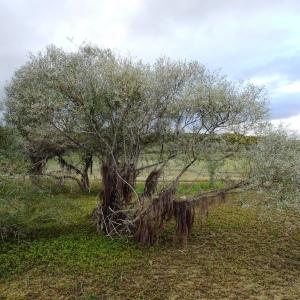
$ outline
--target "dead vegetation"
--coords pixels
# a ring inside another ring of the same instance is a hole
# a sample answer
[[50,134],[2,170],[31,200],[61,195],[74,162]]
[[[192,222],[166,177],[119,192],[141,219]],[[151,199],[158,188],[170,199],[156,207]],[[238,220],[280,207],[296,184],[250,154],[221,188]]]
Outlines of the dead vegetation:
[[124,235],[132,237],[142,245],[152,245],[157,242],[167,223],[172,220],[175,220],[174,237],[181,242],[181,244],[186,245],[193,226],[196,207],[200,215],[202,222],[207,215],[209,207],[216,204],[224,203],[227,193],[240,187],[246,183],[240,182],[226,188],[214,190],[205,193],[201,192],[197,195],[193,197],[178,197],[177,192],[180,178],[197,159],[194,159],[183,167],[175,179],[158,190],[158,185],[159,179],[163,171],[164,164],[159,168],[155,168],[149,173],[142,193],[137,194],[134,188],[136,183],[136,179],[138,172],[134,166],[123,167],[121,175],[117,170],[112,162],[102,165],[101,171],[103,187],[100,193],[100,201],[97,208],[93,214],[96,221],[98,231],[102,231],[111,237]]

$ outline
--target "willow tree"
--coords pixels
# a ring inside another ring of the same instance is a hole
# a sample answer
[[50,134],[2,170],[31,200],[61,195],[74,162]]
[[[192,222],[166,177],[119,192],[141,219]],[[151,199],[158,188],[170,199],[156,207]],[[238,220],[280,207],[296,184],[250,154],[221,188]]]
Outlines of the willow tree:
[[[255,150],[256,144],[250,147],[242,143],[229,143],[223,133],[232,133],[242,137],[249,132],[253,133],[264,126],[267,113],[265,95],[262,89],[246,83],[234,83],[217,72],[211,72],[197,62],[173,61],[167,58],[161,58],[151,65],[126,57],[119,56],[110,50],[87,45],[79,48],[77,52],[70,53],[52,46],[35,56],[31,56],[29,62],[17,71],[11,83],[7,88],[7,114],[13,123],[15,112],[20,107],[27,112],[28,119],[24,120],[24,127],[28,123],[44,124],[66,143],[70,144],[99,157],[101,164],[101,186],[100,201],[95,213],[98,229],[110,235],[119,234],[131,235],[143,244],[151,244],[156,241],[165,223],[173,217],[176,221],[176,231],[180,238],[185,240],[190,232],[193,222],[194,207],[199,205],[204,216],[209,205],[216,201],[223,201],[227,193],[234,189],[255,186],[253,178],[257,177],[249,166],[238,181],[226,180],[222,189],[211,191],[193,198],[177,198],[176,193],[181,176],[194,164],[200,160],[221,161],[229,158],[236,159],[245,154]],[[159,185],[162,173],[170,161],[175,159],[181,162],[182,168],[170,183],[163,185]],[[143,193],[136,192],[136,180],[141,171],[148,172]],[[152,152],[152,161],[147,166],[144,162],[145,153]]]
[[[47,95],[42,93],[47,90],[47,81],[40,79],[42,67],[29,63],[20,68],[16,73],[10,84],[6,87],[7,103],[6,120],[8,125],[12,125],[16,128],[22,138],[20,145],[24,154],[29,160],[31,164],[29,172],[34,183],[42,176],[50,176],[60,180],[69,179],[75,180],[78,184],[82,191],[87,192],[89,189],[89,179],[88,172],[92,170],[92,155],[90,151],[86,151],[73,142],[69,140],[54,128],[50,122],[55,116],[55,111],[45,105],[42,107],[37,107],[37,101],[47,101]],[[54,170],[50,172],[45,172],[46,163],[51,159],[56,159],[63,170],[68,172],[63,173],[59,170]],[[80,161],[76,164],[67,159],[67,156],[75,152],[79,155]],[[72,128],[74,121],[67,125]],[[79,134],[77,140],[83,139]]]

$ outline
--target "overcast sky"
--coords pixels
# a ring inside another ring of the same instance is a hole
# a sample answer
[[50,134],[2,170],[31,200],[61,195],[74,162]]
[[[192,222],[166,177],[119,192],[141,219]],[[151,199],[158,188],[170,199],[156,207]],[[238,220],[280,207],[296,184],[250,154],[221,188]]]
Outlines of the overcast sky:
[[51,43],[69,50],[74,49],[84,41],[95,43],[102,47],[110,47],[124,54],[129,52],[135,56],[149,62],[162,55],[189,60],[196,59],[211,69],[220,69],[231,78],[237,80],[250,80],[256,84],[266,86],[271,100],[271,117],[276,124],[282,120],[300,133],[300,0],[204,0],[108,0],[0,0],[0,95],[3,95],[3,86],[11,77],[14,71],[27,60],[29,51],[34,53]]

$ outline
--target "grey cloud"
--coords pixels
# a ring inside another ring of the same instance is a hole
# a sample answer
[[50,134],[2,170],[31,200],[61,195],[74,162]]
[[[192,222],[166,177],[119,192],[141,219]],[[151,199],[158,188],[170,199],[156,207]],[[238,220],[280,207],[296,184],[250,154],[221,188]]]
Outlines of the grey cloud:
[[[118,50],[130,50],[140,58],[151,60],[160,55],[164,55],[188,60],[195,59],[213,69],[220,68],[234,79],[246,79],[258,76],[267,76],[277,73],[290,80],[300,80],[300,44],[298,40],[300,33],[300,21],[289,24],[290,19],[300,17],[300,1],[296,0],[251,0],[209,0],[145,0],[138,2],[138,9],[124,21],[123,27],[126,32],[126,43],[119,42]],[[84,28],[87,37],[92,30],[97,35],[101,36],[101,32],[108,30],[100,17],[105,1],[95,0],[78,1],[74,0],[0,0],[0,99],[1,97],[1,88],[11,76],[16,68],[25,62],[29,51],[35,52],[54,42],[60,46],[67,46],[61,40],[61,36],[77,38],[74,28]],[[271,113],[274,118],[285,117],[300,113],[300,103],[295,95],[290,96],[274,95],[271,105]],[[100,38],[90,42],[99,42]],[[92,18],[93,22],[87,23]],[[85,29],[84,24],[88,24]]]
[[[15,69],[26,61],[29,52],[35,52],[42,49],[48,44],[52,43],[56,33],[63,27],[63,24],[75,24],[79,18],[79,11],[83,16],[87,16],[93,10],[92,1],[86,1],[85,4],[70,0],[66,1],[26,0],[2,0],[0,3],[0,62],[1,66],[0,73],[0,97],[3,97],[3,87],[5,83],[12,75]],[[69,33],[66,32],[66,39]]]
[[291,116],[300,115],[300,93],[287,93],[289,94],[280,93],[276,91],[279,86],[283,84],[292,83],[300,80],[300,51],[299,53],[295,53],[290,56],[284,56],[280,55],[270,60],[266,59],[266,62],[263,62],[259,65],[253,65],[250,69],[244,68],[244,74],[246,78],[257,77],[263,77],[267,78],[269,76],[271,77],[275,74],[279,75],[279,79],[274,81],[267,85],[267,89],[269,89],[270,95],[270,113],[271,117],[275,119],[282,118],[286,118]]
[[295,10],[299,9],[300,5],[299,1],[295,0],[288,0],[284,1],[276,0],[256,0],[252,1],[244,0],[235,1],[213,0],[188,0],[184,1],[180,0],[167,0],[163,1],[159,0],[147,0],[143,1],[140,9],[132,20],[131,25],[132,30],[143,35],[148,34],[158,35],[156,34],[168,33],[172,25],[178,26],[178,24],[183,25],[190,23],[205,24],[205,22],[210,21],[218,22],[219,19],[234,18],[250,18],[263,12],[278,11]]
[[287,118],[293,116],[299,115],[300,113],[300,93],[290,96],[286,96],[276,97],[272,100],[271,105],[270,115],[272,119]]
[[[169,42],[170,47],[176,48],[177,53],[187,53],[191,57],[205,63],[210,68],[220,68],[234,79],[250,79],[251,77],[280,75],[287,80],[300,80],[300,43],[296,40],[292,43],[293,39],[298,39],[297,33],[300,33],[300,22],[293,26],[288,24],[289,16],[298,16],[300,11],[300,1],[278,1],[274,0],[258,1],[198,1],[194,0],[184,1],[177,0],[173,1],[155,1],[151,0],[145,2],[138,14],[131,24],[131,29],[135,34],[148,35],[150,39],[157,39],[178,40],[178,44]],[[300,114],[300,95],[280,95],[270,91],[271,96],[270,107],[270,114],[272,118],[283,118]],[[180,26],[187,29],[186,35],[182,38],[178,38],[175,33]]]
[[283,54],[290,48],[289,41],[293,39],[296,31],[300,32],[300,22],[297,28],[291,28],[291,25],[285,24],[290,14],[297,16],[300,12],[300,1],[288,1],[270,0],[260,1],[256,0],[251,2],[246,0],[232,1],[215,0],[207,1],[192,0],[182,1],[178,0],[170,1],[146,0],[133,18],[129,27],[134,41],[140,37],[152,44],[153,52],[157,46],[166,54],[177,57],[196,59],[206,64],[211,68],[222,68],[226,72],[238,79],[245,79],[249,76],[253,76],[254,71],[265,65],[267,60],[279,54]]
[[253,65],[247,69],[247,66],[244,70],[245,76],[252,77],[253,75],[260,76],[265,76],[275,74],[280,74],[284,78],[291,81],[300,79],[300,50],[295,53],[288,55],[284,56],[279,54],[278,56],[270,60],[266,59],[258,65]]

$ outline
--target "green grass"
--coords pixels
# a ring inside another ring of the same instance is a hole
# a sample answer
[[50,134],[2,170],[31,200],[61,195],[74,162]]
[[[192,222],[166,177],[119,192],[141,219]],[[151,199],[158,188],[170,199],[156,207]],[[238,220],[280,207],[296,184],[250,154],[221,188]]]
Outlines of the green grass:
[[189,183],[182,183],[180,184],[177,192],[180,196],[187,195],[195,195],[207,190],[215,188],[219,188],[222,187],[222,183],[219,181],[215,182],[214,185],[210,184],[209,182],[205,181],[201,181]]
[[[90,217],[97,199],[96,185],[91,195],[83,195],[74,187],[68,186],[61,190],[46,182],[41,189],[27,184],[19,184],[17,190],[11,185],[5,185],[0,192],[1,199],[9,197],[33,202],[35,208],[30,219],[26,224],[26,234],[19,240],[15,239],[0,243],[0,299],[200,299],[300,299],[300,234],[297,229],[285,226],[278,214],[272,212],[273,220],[263,217],[258,209],[240,207],[238,201],[230,200],[225,204],[211,209],[207,220],[203,225],[197,217],[187,249],[173,243],[172,224],[167,227],[159,242],[154,247],[144,248],[127,239],[112,239],[96,233]],[[192,194],[206,188],[207,183],[203,182],[196,184],[181,184],[179,194]],[[42,211],[50,211],[56,212],[60,211],[60,215],[46,220],[42,215]],[[137,188],[142,189],[142,184]]]
[[[209,176],[207,165],[205,161],[197,161],[190,167],[188,171],[183,174],[181,180],[189,182],[190,181],[207,180]],[[169,161],[169,162],[165,168],[163,176],[163,180],[169,181],[175,178],[182,169],[185,163],[179,159],[174,159]],[[236,160],[226,159],[223,165],[217,168],[217,176],[220,176],[220,174],[231,174],[234,178],[235,174],[239,173],[241,162]],[[99,180],[100,176],[100,164],[97,158],[95,156],[93,164],[93,173],[90,177],[95,180]],[[150,165],[157,162],[158,159],[156,155],[152,156],[147,155],[142,158],[139,166],[143,166]],[[47,162],[47,171],[60,170],[57,160],[52,159]],[[65,158],[71,163],[80,167],[80,159],[78,155],[73,154]],[[151,169],[146,169],[139,174],[138,179],[144,181],[147,177]]]
[[14,274],[25,272],[34,268],[42,266],[51,269],[63,266],[67,269],[77,273],[84,272],[92,272],[97,273],[106,268],[119,268],[123,266],[134,264],[136,258],[140,257],[140,252],[137,250],[135,245],[125,240],[111,240],[99,235],[86,231],[82,230],[75,232],[65,232],[57,236],[38,238],[30,242],[6,243],[2,245],[1,254],[1,264],[2,268],[1,273],[1,277],[8,277]]

